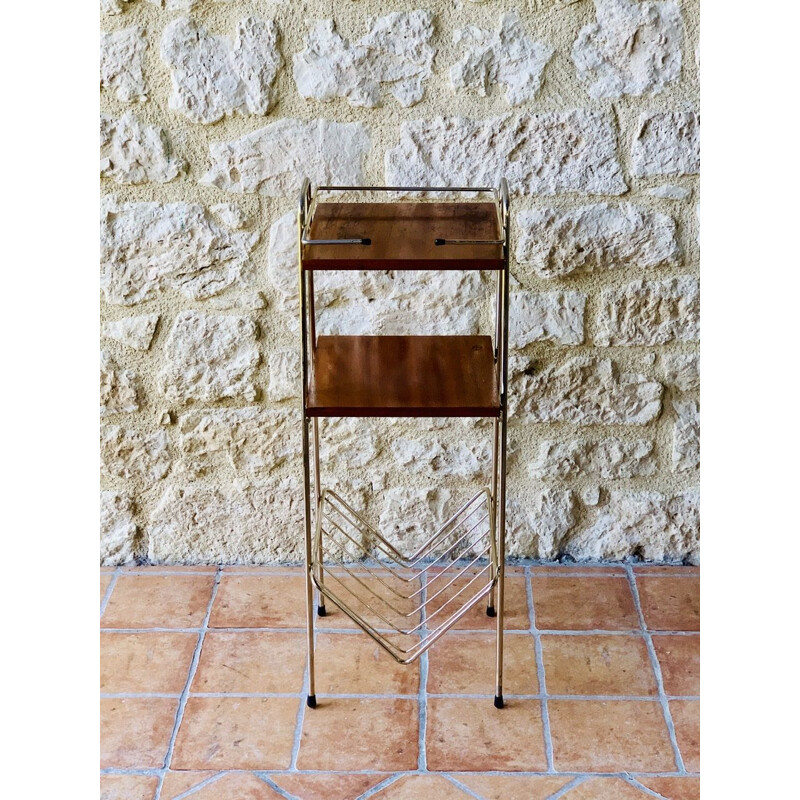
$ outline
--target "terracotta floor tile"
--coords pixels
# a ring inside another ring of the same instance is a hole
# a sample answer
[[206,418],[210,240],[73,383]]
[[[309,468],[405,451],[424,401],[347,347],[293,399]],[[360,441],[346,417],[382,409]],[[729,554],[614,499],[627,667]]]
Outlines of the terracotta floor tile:
[[533,576],[567,577],[574,575],[584,576],[588,575],[596,577],[609,576],[626,576],[626,572],[625,567],[609,566],[582,565],[579,563],[574,564],[558,564],[532,567],[531,572]]
[[253,769],[260,770],[289,768],[300,699],[294,698],[189,697],[177,738],[172,761],[172,769]]
[[262,574],[258,575],[235,575],[223,574],[212,610],[209,625],[214,628],[235,627],[271,627],[280,628],[293,627],[304,628],[306,624],[305,579],[301,573],[295,576]]
[[120,575],[101,620],[102,628],[195,628],[201,625],[205,616],[211,595],[214,579],[213,575],[157,575],[148,573],[137,575]]
[[629,584],[626,578],[606,577],[532,577],[532,586],[537,628],[541,630],[630,630],[639,628],[639,621]]
[[[479,586],[477,581],[466,588],[471,578],[459,578],[450,586],[445,588],[452,576],[445,579],[439,578],[428,586],[428,595],[429,600],[428,613],[429,618],[428,627],[433,628],[442,623],[457,610],[459,604],[475,594],[478,590]],[[505,615],[504,624],[505,630],[526,630],[530,628],[525,577],[510,576],[505,581]],[[486,613],[488,597],[481,600],[455,625],[455,629],[483,630],[496,628],[496,618],[488,617]],[[447,606],[439,613],[432,616],[442,606]],[[441,592],[434,600],[434,594]],[[462,594],[457,593],[463,588]]]
[[317,709],[306,709],[297,766],[302,770],[362,770],[367,766],[371,769],[382,771],[402,771],[416,769],[418,761],[418,710],[416,701],[401,699],[357,699],[318,697]]
[[435,800],[464,800],[471,796],[443,777],[430,775],[408,775],[400,778],[373,795],[377,800]]
[[[427,689],[428,693],[458,693],[495,695],[495,666],[496,638],[494,633],[447,634],[429,650],[429,667]],[[528,634],[506,634],[504,638],[504,694],[539,694],[534,638]]]
[[162,768],[172,731],[179,700],[170,698],[105,698],[100,700],[101,744],[101,767],[130,768]]
[[155,776],[146,775],[102,774],[100,778],[100,800],[153,800],[159,779]]
[[206,770],[204,771],[171,771],[166,773],[163,781],[160,800],[173,800],[193,788],[213,778],[216,778],[219,773],[213,770]]
[[100,635],[100,690],[107,693],[181,693],[186,683],[190,665],[197,644],[198,633],[179,633],[149,632],[132,634],[107,632]]
[[[357,613],[374,623],[378,628],[388,629],[392,626],[408,631],[420,622],[419,607],[421,603],[421,594],[412,595],[420,589],[419,580],[405,581],[387,576],[380,580],[365,574],[355,578],[342,575],[338,581],[332,577],[327,578],[329,588]],[[355,628],[356,624],[329,599],[326,603],[326,617],[318,619],[318,626],[328,628]],[[375,609],[384,619],[380,619],[371,609]]]
[[479,794],[486,800],[546,800],[574,779],[572,777],[550,776],[512,776],[457,773],[452,776],[461,783]]
[[669,695],[685,695],[698,696],[700,692],[700,637],[694,635],[680,636],[654,635],[652,639],[661,668],[665,692]]
[[647,794],[621,778],[611,777],[609,778],[590,778],[562,795],[567,800],[645,800]]
[[647,777],[637,776],[637,781],[648,788],[656,792],[668,800],[700,800],[700,779],[695,777]]
[[547,689],[550,695],[630,695],[641,696],[657,694],[657,686],[646,643],[643,638],[623,635],[545,635],[541,637]]
[[316,639],[316,690],[318,694],[417,694],[419,690],[419,660],[407,666],[399,664],[368,636],[355,634],[320,634]]
[[555,769],[559,771],[578,771],[601,772],[632,771],[658,772],[675,770],[676,766],[661,705],[654,701],[631,701],[555,700],[548,703]]
[[303,800],[352,800],[359,797],[368,790],[389,777],[389,775],[339,774],[274,774],[269,777],[278,786],[290,794]]
[[190,692],[283,693],[301,692],[307,655],[305,633],[242,631],[234,632],[209,630],[205,637],[196,673]]
[[[201,788],[191,793],[190,800],[277,800],[282,796],[262,780],[251,773],[243,772],[230,772],[211,780]],[[173,800],[181,795],[176,793],[171,790],[165,793],[166,782],[162,789],[161,800]]]
[[127,573],[153,574],[164,573],[197,574],[215,574],[217,570],[217,565],[147,565],[145,566],[132,564],[123,567],[123,571]]
[[108,572],[100,572],[100,604],[105,598],[106,592],[113,579],[113,574]]
[[673,577],[676,576],[699,576],[700,570],[699,566],[679,565],[638,565],[633,568],[637,577],[640,575],[661,575]]
[[540,700],[507,700],[505,709],[495,709],[491,699],[455,698],[432,698],[428,700],[427,721],[427,769],[438,771],[541,771],[547,768],[542,728]]
[[646,625],[652,630],[698,631],[700,627],[700,578],[678,577],[674,578],[666,577],[644,576],[636,580]]
[[690,772],[700,772],[700,701],[669,701],[669,706],[673,721],[678,745],[686,770]]

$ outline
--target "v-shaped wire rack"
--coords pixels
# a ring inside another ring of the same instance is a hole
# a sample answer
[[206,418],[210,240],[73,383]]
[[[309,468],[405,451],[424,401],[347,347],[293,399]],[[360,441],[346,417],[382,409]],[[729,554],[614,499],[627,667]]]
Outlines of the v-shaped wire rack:
[[[409,664],[418,657],[493,589],[496,581],[494,521],[491,516],[492,500],[488,490],[482,490],[462,506],[423,544],[407,558],[333,491],[324,490],[320,499],[315,538],[316,550],[324,555],[314,570],[314,581],[321,593],[333,602],[400,663]],[[425,579],[424,588],[419,580],[423,575]]]
[[[496,190],[477,187],[319,187],[313,194],[307,178],[301,192],[298,219],[303,394],[302,398],[306,583],[309,678],[308,706],[316,707],[314,664],[314,590],[316,586],[318,615],[326,616],[325,600],[332,602],[400,664],[412,663],[486,597],[488,615],[497,618],[495,707],[502,709],[508,333],[510,219],[508,189],[504,179]],[[491,418],[494,424],[490,484],[469,499],[409,555],[363,518],[338,492],[321,486],[318,417],[458,417]],[[317,336],[313,274],[319,270],[432,270],[493,270],[497,276],[494,342],[490,336]],[[321,202],[320,195],[328,193],[448,193],[491,194],[494,202]]]

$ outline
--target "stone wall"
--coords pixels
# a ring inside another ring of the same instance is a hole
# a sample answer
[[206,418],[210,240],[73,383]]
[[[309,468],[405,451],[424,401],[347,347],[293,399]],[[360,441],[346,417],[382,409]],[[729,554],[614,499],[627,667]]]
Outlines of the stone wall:
[[[698,30],[699,0],[389,0],[251,0],[101,0],[101,545],[103,563],[265,562],[301,559],[302,524],[296,266],[293,212],[302,174],[316,183],[493,184],[505,173],[513,192],[512,338],[508,542],[511,556],[699,560]],[[490,427],[482,422],[332,420],[323,424],[325,484],[339,487],[377,526],[408,542],[446,516],[478,485],[490,462]],[[469,333],[491,330],[490,275],[330,274],[318,280],[320,332]]]

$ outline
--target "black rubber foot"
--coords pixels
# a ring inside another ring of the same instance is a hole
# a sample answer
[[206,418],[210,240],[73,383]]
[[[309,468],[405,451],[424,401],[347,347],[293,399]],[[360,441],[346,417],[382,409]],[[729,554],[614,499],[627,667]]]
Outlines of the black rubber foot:
[[323,604],[322,606],[318,606],[317,612],[319,617],[325,617],[326,615],[326,608]]
[[316,708],[317,703],[315,694],[312,694],[307,696],[307,704],[309,708]]
[[504,708],[504,703],[503,696],[501,695],[496,695],[494,699],[494,704],[495,708],[500,709]]
[[492,618],[496,617],[496,611],[495,606],[491,605],[487,607],[486,612],[487,616]]

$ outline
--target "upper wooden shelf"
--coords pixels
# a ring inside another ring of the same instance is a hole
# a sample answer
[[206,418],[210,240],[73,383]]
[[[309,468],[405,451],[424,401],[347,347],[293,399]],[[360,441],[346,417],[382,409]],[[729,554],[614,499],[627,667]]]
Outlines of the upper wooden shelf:
[[498,220],[497,205],[492,202],[407,202],[403,203],[318,203],[307,235],[312,239],[336,239],[369,238],[371,245],[304,245],[301,250],[304,269],[362,270],[366,269],[399,270],[433,269],[444,270],[502,270],[504,265],[502,244],[457,244],[435,245],[435,239],[458,239],[499,240],[503,238]]
[[499,417],[500,406],[492,341],[490,336],[319,336],[315,356],[314,371],[306,401],[308,416],[440,417],[444,416]]

